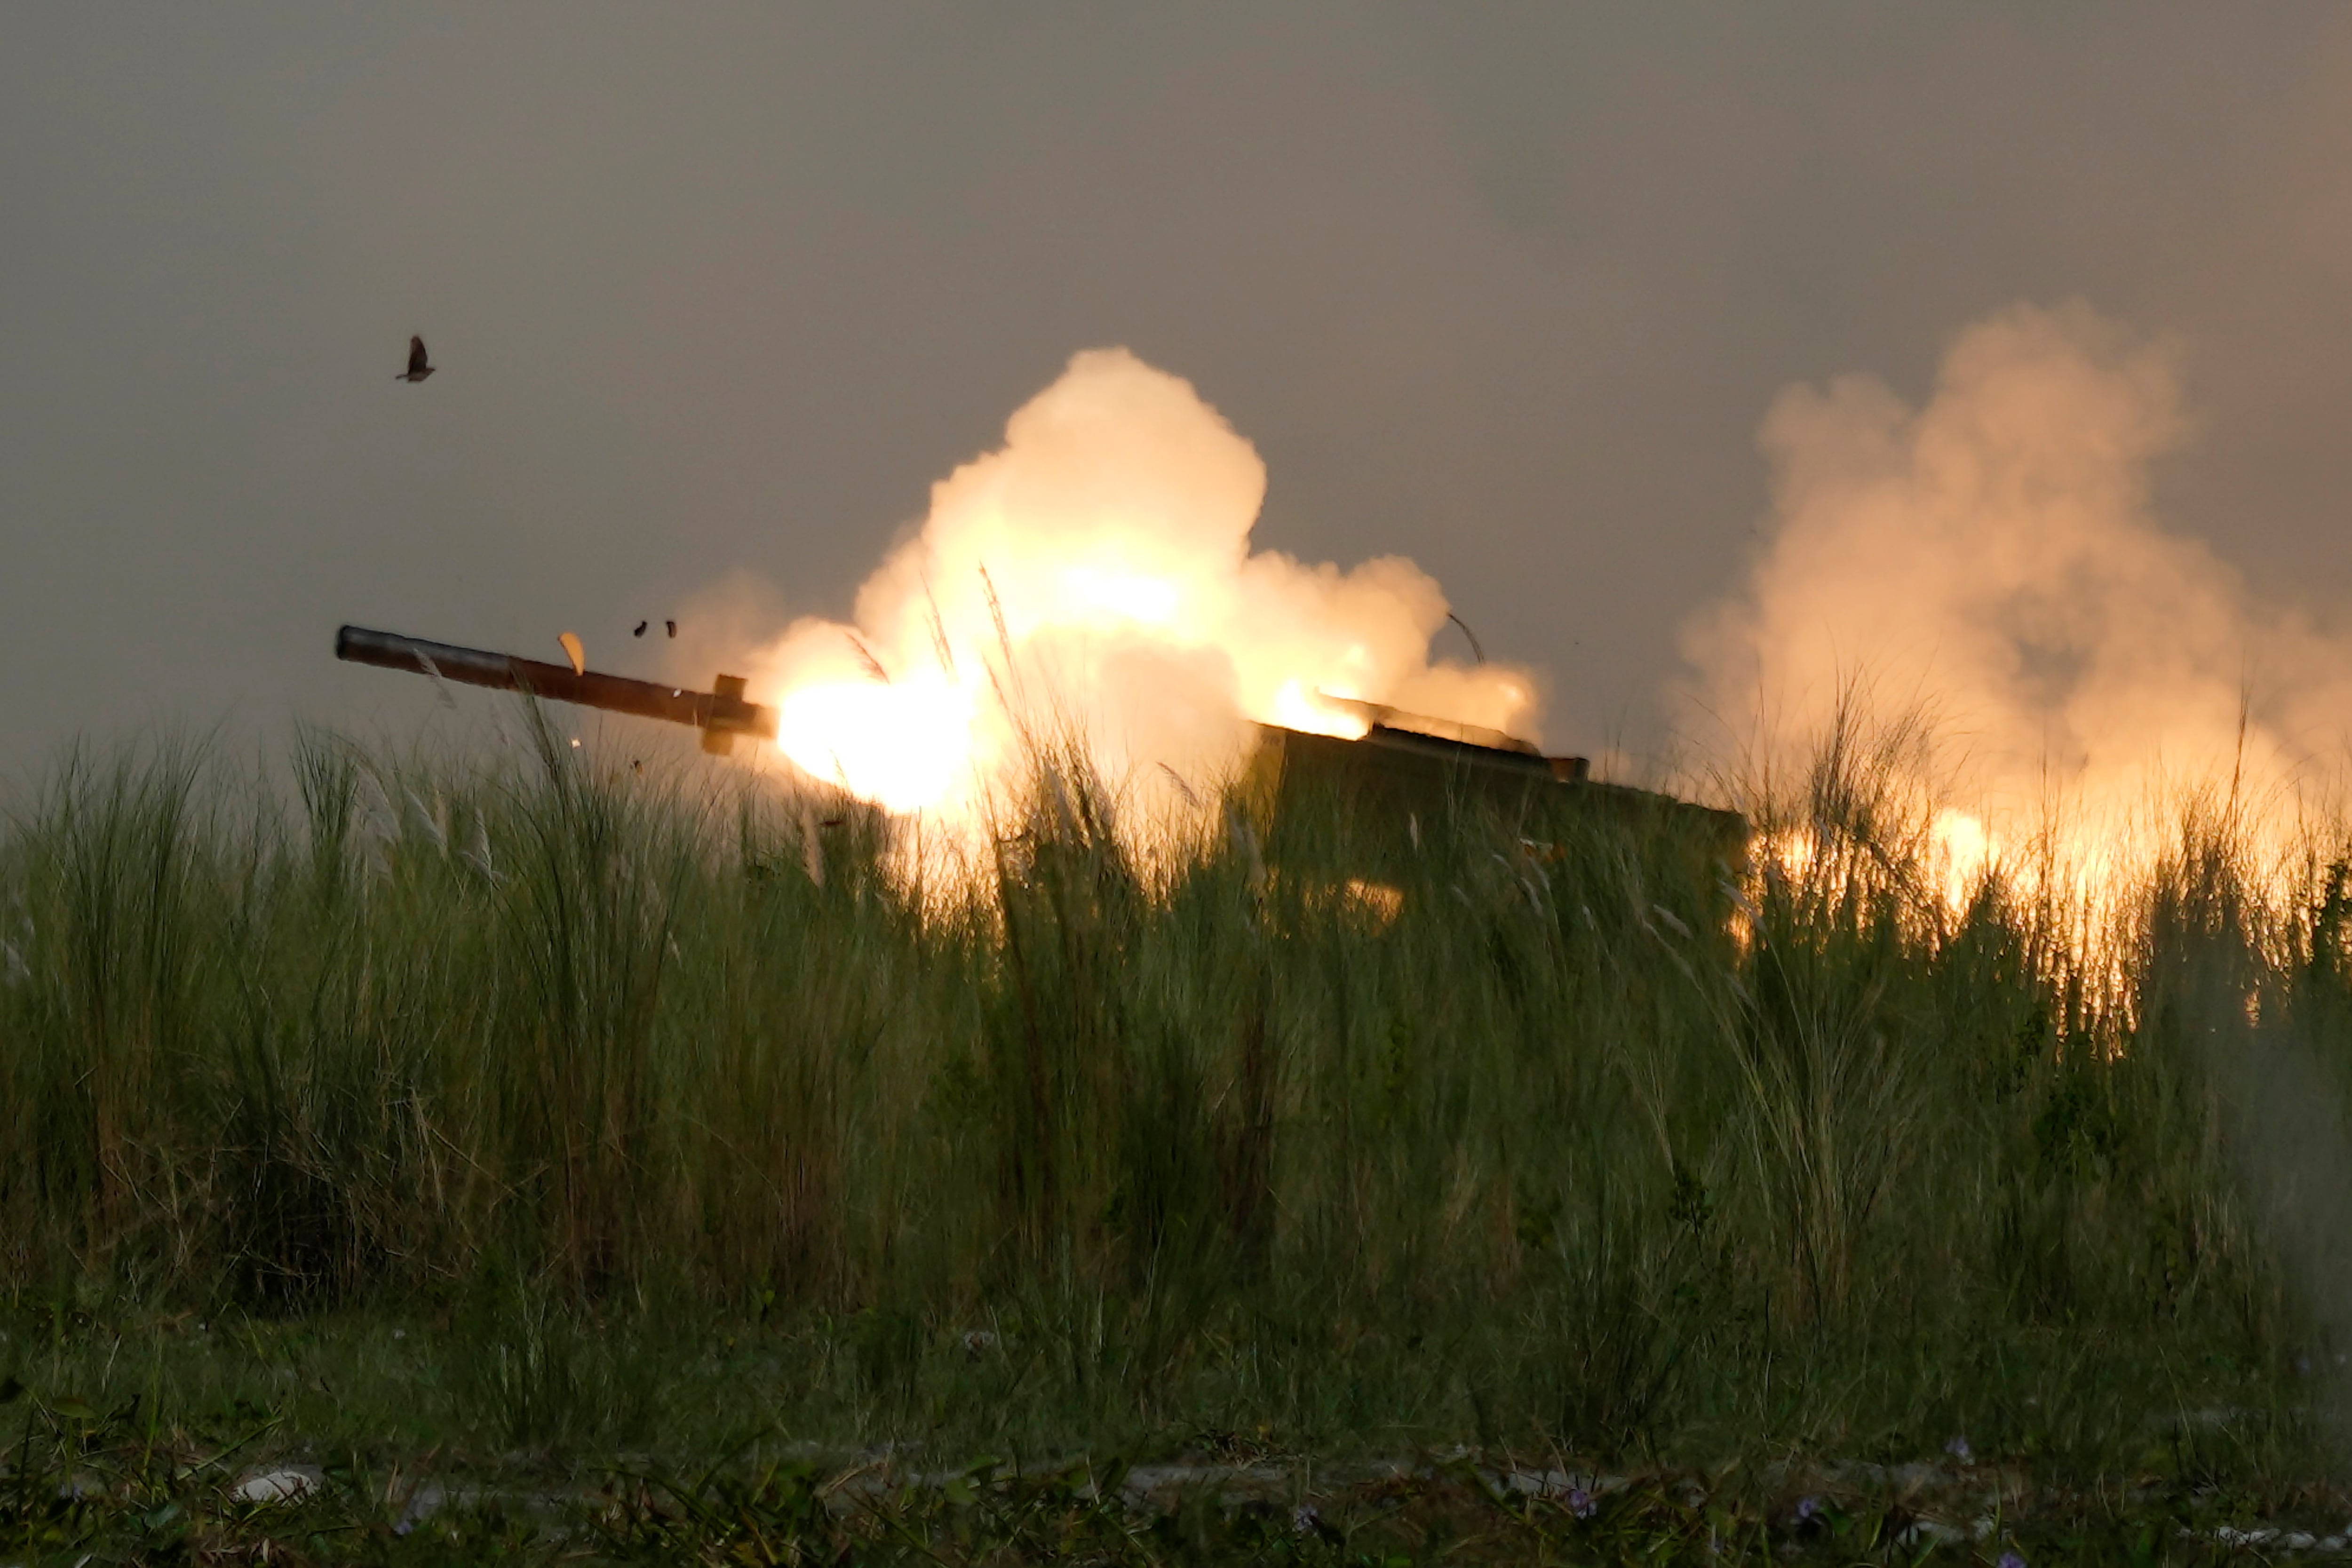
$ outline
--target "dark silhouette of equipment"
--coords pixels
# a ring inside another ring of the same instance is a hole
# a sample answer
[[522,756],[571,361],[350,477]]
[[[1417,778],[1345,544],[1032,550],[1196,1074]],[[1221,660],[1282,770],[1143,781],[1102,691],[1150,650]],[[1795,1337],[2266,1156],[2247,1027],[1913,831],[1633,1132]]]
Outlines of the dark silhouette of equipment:
[[[1748,835],[1741,816],[1646,790],[1594,780],[1585,757],[1547,755],[1529,742],[1490,729],[1318,693],[1320,705],[1361,721],[1362,733],[1348,738],[1264,724],[1236,801],[1273,864],[1297,855],[1307,865],[1352,864],[1363,877],[1402,886],[1422,845],[1424,827],[1462,810],[1490,815],[1517,832],[1522,856],[1544,863],[1566,854],[1556,835],[1578,821],[1613,823],[1632,835],[1623,845],[1658,873],[1658,885],[1696,888],[1721,908],[1686,911],[1719,924],[1727,922]],[[739,733],[773,741],[779,729],[776,709],[745,700],[743,677],[719,674],[708,693],[349,626],[337,635],[336,654],[341,659],[697,727],[706,752],[726,755]]]
[[492,652],[430,641],[345,625],[337,632],[337,658],[562,701],[700,728],[704,751],[727,755],[738,733],[772,741],[778,731],[775,710],[744,700],[744,678],[719,674],[710,692],[683,689]]
[[[1242,782],[1242,799],[1273,863],[1296,856],[1308,865],[1347,863],[1368,879],[1407,880],[1425,827],[1465,808],[1509,826],[1526,854],[1541,862],[1560,854],[1559,837],[1578,823],[1612,823],[1632,835],[1622,843],[1661,874],[1661,884],[1713,889],[1732,885],[1747,853],[1748,827],[1741,816],[1654,792],[1593,779],[1586,757],[1546,755],[1529,742],[1490,729],[1318,693],[1320,705],[1363,720],[1364,732],[1353,739],[1265,724]],[[1727,918],[1727,906],[1705,916]]]
[[428,363],[426,347],[421,336],[412,335],[407,370],[394,378],[413,383],[420,382],[434,373],[436,368]]

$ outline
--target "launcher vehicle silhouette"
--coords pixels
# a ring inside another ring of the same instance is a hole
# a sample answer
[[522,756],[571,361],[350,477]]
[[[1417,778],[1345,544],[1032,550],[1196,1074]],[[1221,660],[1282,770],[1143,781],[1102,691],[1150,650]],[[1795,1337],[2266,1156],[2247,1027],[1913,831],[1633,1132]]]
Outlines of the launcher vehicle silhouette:
[[1712,904],[1720,887],[1735,879],[1748,850],[1745,818],[1656,792],[1591,779],[1586,757],[1547,755],[1530,742],[1497,731],[1323,695],[1323,706],[1360,719],[1367,728],[1357,739],[1261,724],[1261,742],[1243,779],[1243,797],[1275,858],[1318,857],[1313,840],[1339,838],[1319,850],[1376,871],[1376,860],[1401,866],[1447,814],[1468,811],[1520,836],[1521,851],[1541,860],[1561,852],[1559,837],[1579,825],[1609,824],[1633,833],[1637,854],[1654,873],[1671,870],[1692,877]]
[[[1394,852],[1448,810],[1480,809],[1539,835],[1573,817],[1601,817],[1635,827],[1714,882],[1744,857],[1748,827],[1741,817],[1654,792],[1591,780],[1584,757],[1546,755],[1531,744],[1504,732],[1326,696],[1324,705],[1361,720],[1366,731],[1355,739],[1265,725],[1241,788],[1244,803],[1274,851],[1337,820],[1353,825],[1354,854],[1379,843]],[[721,674],[705,692],[345,625],[336,636],[340,659],[697,727],[706,752],[727,755],[737,734],[773,741],[778,731],[775,710],[745,700],[743,677]]]

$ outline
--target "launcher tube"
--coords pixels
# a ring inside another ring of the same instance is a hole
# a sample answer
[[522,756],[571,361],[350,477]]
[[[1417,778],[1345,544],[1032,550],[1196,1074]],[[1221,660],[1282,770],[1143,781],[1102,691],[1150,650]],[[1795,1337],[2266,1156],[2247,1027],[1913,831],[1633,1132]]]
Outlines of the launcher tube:
[[774,709],[743,700],[741,678],[720,676],[715,692],[688,689],[593,671],[579,673],[565,666],[346,625],[338,631],[335,656],[343,660],[419,673],[436,673],[446,679],[493,689],[528,692],[540,698],[689,725],[704,730],[708,741],[740,733],[772,740],[777,731]]

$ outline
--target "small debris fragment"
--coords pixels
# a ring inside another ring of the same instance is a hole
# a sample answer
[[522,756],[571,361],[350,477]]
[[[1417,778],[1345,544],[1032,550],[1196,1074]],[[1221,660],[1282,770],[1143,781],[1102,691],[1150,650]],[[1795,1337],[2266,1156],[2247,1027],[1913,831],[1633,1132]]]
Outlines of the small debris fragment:
[[297,1501],[309,1494],[320,1482],[320,1475],[304,1469],[289,1468],[249,1476],[235,1489],[233,1495],[237,1501],[257,1505],[281,1505]]

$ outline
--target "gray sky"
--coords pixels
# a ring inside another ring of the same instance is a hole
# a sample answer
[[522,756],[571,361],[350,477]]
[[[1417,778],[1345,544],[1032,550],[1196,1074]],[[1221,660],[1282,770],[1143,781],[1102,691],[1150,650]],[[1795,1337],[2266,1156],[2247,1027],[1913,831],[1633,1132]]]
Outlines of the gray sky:
[[[1555,746],[1654,734],[1684,618],[1739,582],[1767,495],[1754,431],[1780,387],[1859,368],[1916,397],[1950,334],[2006,302],[2074,298],[2182,345],[2201,435],[2162,471],[2162,508],[2277,595],[2326,611],[2352,596],[2341,510],[2352,450],[2352,10],[2318,5],[1124,6],[1092,4],[927,6],[12,6],[0,13],[0,771],[23,774],[75,734],[121,735],[161,721],[265,731],[299,715],[400,730],[427,711],[425,684],[332,662],[331,632],[344,619],[552,658],[556,630],[581,629],[600,666],[652,673],[660,655],[625,635],[740,569],[772,580],[790,610],[835,614],[946,470],[996,440],[1003,419],[1080,348],[1118,342],[1192,380],[1267,458],[1272,488],[1259,542],[1342,563],[1402,551],[1433,572],[1490,648],[1548,670]],[[413,330],[444,369],[422,387],[393,382]]]

